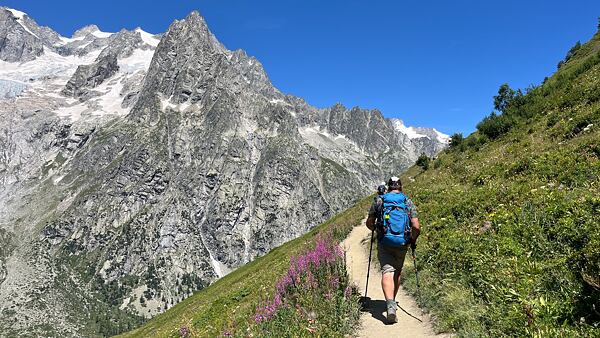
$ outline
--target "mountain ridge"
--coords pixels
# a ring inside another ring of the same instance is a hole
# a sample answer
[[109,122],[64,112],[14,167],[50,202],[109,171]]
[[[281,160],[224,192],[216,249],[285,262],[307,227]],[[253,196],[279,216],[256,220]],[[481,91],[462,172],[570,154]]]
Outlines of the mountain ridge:
[[[600,112],[600,31],[579,49],[550,77],[523,93],[503,84],[494,100],[502,102],[502,109],[483,119],[475,132],[463,139],[461,135],[453,136],[452,145],[427,166],[415,165],[401,175],[404,190],[418,207],[422,232],[416,249],[419,279],[418,283],[412,262],[404,262],[402,284],[417,300],[421,308],[430,312],[437,331],[460,337],[596,337],[600,331],[600,315],[597,309],[600,299]],[[322,315],[346,321],[358,313],[335,310],[324,314],[317,309],[295,307],[299,302],[292,297],[281,299],[285,305],[269,313],[268,324],[256,319],[266,298],[281,294],[279,281],[285,278],[288,267],[293,267],[299,254],[316,238],[334,232],[338,241],[343,239],[353,227],[361,226],[374,196],[369,196],[299,238],[278,247],[133,330],[121,337],[174,336],[186,331],[191,336],[248,336],[249,332],[275,336],[296,335],[302,337],[325,335],[335,336],[335,328],[323,328]],[[313,305],[330,298],[319,289],[312,300]],[[306,314],[311,310],[321,315],[315,318]],[[361,242],[367,251],[369,236]],[[377,303],[380,296],[368,293]]]
[[[0,176],[4,190],[0,195],[0,227],[7,249],[0,258],[1,329],[16,334],[20,332],[102,335],[118,333],[170,307],[235,268],[304,233],[366,194],[384,173],[406,169],[422,152],[432,156],[447,146],[430,136],[414,141],[391,127],[391,122],[378,111],[338,106],[317,110],[299,98],[283,94],[273,86],[259,61],[240,50],[229,51],[216,39],[198,12],[192,12],[184,20],[176,20],[159,39],[138,30],[103,33],[91,25],[69,38],[50,38],[39,55],[29,54],[18,62],[1,61],[0,78],[24,84],[24,89],[5,99],[6,105],[0,109],[0,142],[4,148]],[[57,307],[42,313],[40,309],[59,302],[73,308]],[[31,44],[45,43],[36,35]]]

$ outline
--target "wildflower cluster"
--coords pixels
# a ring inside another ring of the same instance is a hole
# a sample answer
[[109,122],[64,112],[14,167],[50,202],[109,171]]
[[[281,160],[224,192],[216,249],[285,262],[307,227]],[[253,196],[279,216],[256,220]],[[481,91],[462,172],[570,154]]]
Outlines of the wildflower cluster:
[[314,248],[300,255],[291,257],[289,267],[286,274],[276,283],[273,295],[259,303],[255,310],[253,330],[257,336],[272,336],[292,334],[297,336],[317,334],[322,335],[338,335],[343,332],[350,332],[351,328],[359,313],[358,300],[358,293],[355,287],[350,285],[345,267],[344,251],[334,241],[331,236],[317,236]]

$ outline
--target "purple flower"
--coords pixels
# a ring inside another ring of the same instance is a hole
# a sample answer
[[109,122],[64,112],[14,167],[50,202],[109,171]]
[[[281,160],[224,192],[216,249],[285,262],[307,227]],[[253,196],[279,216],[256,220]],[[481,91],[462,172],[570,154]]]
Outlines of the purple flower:
[[[274,295],[270,298],[260,302],[255,309],[254,320],[257,323],[261,323],[269,319],[275,315],[280,308],[294,306],[298,307],[294,300],[302,295],[303,290],[309,290],[323,287],[324,297],[328,300],[333,299],[335,292],[340,286],[340,270],[344,253],[341,247],[335,243],[331,235],[318,235],[315,239],[313,248],[300,255],[290,257],[290,264],[287,273],[276,282]],[[349,298],[354,290],[350,287],[346,287],[344,291],[345,298]]]
[[336,245],[335,248],[335,253],[338,258],[340,258],[344,257],[344,250],[338,245]]
[[336,276],[332,276],[330,279],[329,283],[332,288],[337,289],[339,285],[339,278]]
[[306,282],[306,287],[309,289],[315,288],[317,287],[317,283],[315,278],[312,272],[310,271],[308,271],[306,276],[307,284]]
[[182,326],[179,331],[179,332],[182,338],[183,337],[187,337],[189,334],[189,330],[187,326]]
[[254,319],[257,324],[260,323],[266,319],[262,314],[258,313],[256,315],[255,313]]
[[346,299],[349,299],[352,294],[352,288],[349,284],[345,289],[344,291],[344,295]]

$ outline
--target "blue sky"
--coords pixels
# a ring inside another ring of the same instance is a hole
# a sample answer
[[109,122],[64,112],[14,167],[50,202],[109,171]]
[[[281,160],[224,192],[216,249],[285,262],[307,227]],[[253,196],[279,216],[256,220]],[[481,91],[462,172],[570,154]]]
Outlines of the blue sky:
[[25,11],[40,24],[49,26],[66,36],[85,24],[96,23],[104,32],[140,26],[145,30],[154,33],[164,32],[173,20],[185,17],[192,10],[197,9],[206,19],[212,31],[229,49],[242,48],[262,62],[273,83],[282,91],[302,97],[315,106],[324,107],[340,102],[346,105],[380,109],[386,117],[401,117],[407,124],[434,127],[446,133],[459,132],[467,134],[473,131],[477,122],[492,110],[492,97],[503,82],[521,88],[540,82],[555,71],[557,63],[577,40],[586,41],[595,33],[600,12],[600,1],[587,0],[557,1],[530,0],[478,1],[338,1],[292,0],[266,1],[183,0],[161,1],[137,1],[127,0],[79,1],[0,0],[0,4]]

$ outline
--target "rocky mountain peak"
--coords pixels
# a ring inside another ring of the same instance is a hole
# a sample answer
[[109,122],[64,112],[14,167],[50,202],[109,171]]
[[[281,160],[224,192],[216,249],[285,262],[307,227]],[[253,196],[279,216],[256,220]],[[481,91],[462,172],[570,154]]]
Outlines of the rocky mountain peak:
[[25,13],[5,7],[0,7],[0,41],[3,41],[0,45],[0,60],[11,62],[30,61],[43,53],[43,41],[30,29],[26,23],[28,17]]
[[72,38],[80,38],[88,36],[88,35],[96,33],[101,32],[97,25],[93,24],[82,27],[73,33]]
[[[184,19],[173,22],[166,33],[162,36],[161,41],[156,50],[142,89],[144,97],[132,111],[132,118],[141,118],[146,114],[156,114],[156,110],[147,110],[147,103],[156,100],[161,100],[169,104],[179,105],[183,103],[192,104],[200,103],[205,95],[208,88],[218,89],[233,83],[222,78],[240,76],[239,71],[233,71],[231,62],[240,63],[248,58],[243,52],[231,53],[219,42],[209,29],[203,17],[195,10]],[[262,68],[258,62],[248,61],[249,73],[256,74],[252,65]],[[218,77],[225,81],[217,81]]]
[[6,12],[10,13],[10,15],[13,19],[18,20],[22,20],[29,15],[21,11],[7,7],[0,7],[0,10],[6,13]]
[[169,28],[166,35],[171,35],[171,38],[175,40],[182,40],[204,48],[213,49],[217,51],[224,51],[225,49],[223,45],[217,40],[210,30],[205,20],[198,11],[193,11],[182,20],[176,20]]
[[[51,38],[24,19],[23,25],[12,12],[0,11],[0,38],[6,37],[0,56],[21,62],[0,68],[0,78],[27,84],[0,105],[0,146],[6,150],[0,161],[0,247],[11,247],[0,251],[0,302],[16,310],[0,313],[0,328],[3,323],[32,335],[48,336],[32,327],[48,327],[67,336],[95,336],[98,323],[80,316],[81,311],[101,313],[109,325],[139,316],[150,317],[239,266],[306,231],[364,196],[385,174],[398,173],[413,163],[420,153],[435,154],[446,145],[426,137],[410,139],[375,109],[348,108],[340,103],[325,109],[315,108],[301,98],[280,93],[272,84],[260,61],[240,49],[230,52],[215,37],[198,11],[172,23],[167,32],[159,36],[137,29],[105,34],[92,24],[79,30],[70,38]],[[32,285],[41,287],[32,303],[26,302]],[[46,311],[48,301],[57,305]]]

